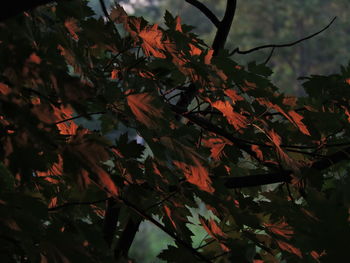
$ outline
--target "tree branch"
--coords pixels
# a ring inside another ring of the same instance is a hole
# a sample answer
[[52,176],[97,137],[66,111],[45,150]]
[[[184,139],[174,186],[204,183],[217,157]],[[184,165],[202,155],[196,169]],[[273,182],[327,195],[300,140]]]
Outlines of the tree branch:
[[140,225],[141,221],[140,219],[137,219],[130,217],[125,228],[122,233],[114,250],[114,256],[117,261],[120,260],[120,257],[124,257],[127,258],[128,256],[129,251]]
[[225,44],[235,15],[237,0],[227,0],[225,13],[223,18],[217,31],[213,42],[212,47],[214,51],[214,56],[218,54],[220,50],[224,49]]
[[84,114],[69,118],[59,121],[53,124],[55,124],[55,125],[69,121],[80,118],[99,114],[103,114],[107,113],[104,111],[100,111],[102,112],[96,112],[92,113]]
[[226,178],[224,179],[224,183],[226,187],[231,189],[234,188],[238,188],[251,187],[264,185],[283,182],[290,183],[292,178],[291,176],[292,172],[293,171],[282,171],[278,173],[260,174],[247,176]]
[[290,43],[284,44],[276,44],[264,45],[260,46],[244,51],[239,50],[239,48],[234,49],[230,54],[230,56],[234,55],[235,53],[242,54],[246,54],[254,52],[261,49],[269,48],[273,48],[290,47],[295,45],[299,43],[312,38],[316,36],[324,31],[329,28],[336,19],[338,17],[334,17],[328,25],[319,31],[313,34],[298,40]]
[[[293,172],[289,170],[285,170],[278,173],[274,173],[254,175],[240,177],[236,177],[224,178],[225,182],[224,183],[227,188],[238,188],[258,186],[263,185],[275,183],[280,183],[284,182],[289,184],[292,178],[291,175]],[[321,171],[326,169],[342,161],[349,160],[350,158],[350,147],[341,150],[335,153],[325,157],[313,163],[310,168],[315,169]]]
[[109,247],[111,247],[115,235],[120,209],[120,207],[118,207],[116,202],[114,198],[108,198],[106,206],[104,219],[103,226],[103,236]]
[[197,0],[184,0],[188,3],[194,6],[200,10],[217,28],[220,26],[220,22],[219,20],[213,12],[206,6],[202,3]]

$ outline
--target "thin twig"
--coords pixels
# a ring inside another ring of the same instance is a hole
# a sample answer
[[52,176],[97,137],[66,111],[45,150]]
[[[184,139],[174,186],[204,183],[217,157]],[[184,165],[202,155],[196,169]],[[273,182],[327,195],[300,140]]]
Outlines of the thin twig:
[[104,202],[109,199],[107,198],[105,198],[100,200],[94,201],[77,202],[72,202],[66,203],[62,205],[49,208],[48,207],[48,211],[53,211],[72,206],[83,205],[90,205]]
[[145,209],[145,212],[151,209],[160,205],[168,200],[172,197],[176,195],[178,193],[178,189],[177,191],[175,191],[170,194],[166,197],[160,201],[152,205]]
[[206,6],[202,3],[197,0],[184,0],[188,3],[194,6],[200,10],[217,28],[220,26],[220,22],[219,20],[213,12]]
[[244,51],[239,50],[239,48],[234,49],[230,54],[230,56],[234,55],[235,53],[242,54],[246,54],[254,52],[261,49],[269,48],[273,48],[290,47],[295,45],[299,43],[312,38],[321,33],[330,27],[337,17],[334,17],[328,25],[319,31],[315,33],[303,38],[293,42],[285,44],[272,44],[259,46],[248,50]]
[[269,55],[263,64],[266,65],[268,63],[272,56],[274,52],[275,48],[274,46],[271,50]]
[[100,114],[105,114],[106,112],[104,111],[100,111],[102,112],[97,112],[85,114],[80,115],[70,118],[59,121],[53,124],[55,124],[55,125],[69,121],[80,118],[88,116]]

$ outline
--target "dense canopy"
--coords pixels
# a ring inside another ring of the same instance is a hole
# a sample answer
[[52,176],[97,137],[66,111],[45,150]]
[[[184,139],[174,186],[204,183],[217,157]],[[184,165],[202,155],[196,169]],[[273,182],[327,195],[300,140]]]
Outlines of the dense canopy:
[[[266,65],[253,62],[243,65],[235,63],[235,55],[244,51],[225,49],[225,44],[235,12],[236,2],[228,0],[225,15],[219,19],[197,0],[188,0],[215,24],[217,31],[213,44],[204,42],[192,32],[192,27],[181,23],[181,17],[165,12],[163,26],[148,23],[144,18],[128,15],[118,3],[109,11],[104,6],[105,16],[97,19],[85,0],[49,2],[30,11],[25,6],[10,13],[12,17],[0,15],[0,186],[0,257],[5,262],[128,262],[130,249],[141,222],[147,220],[174,239],[174,245],[168,246],[158,257],[168,262],[343,262],[348,258],[348,246],[350,242],[349,211],[350,102],[350,66],[341,67],[340,72],[327,76],[313,75],[303,79],[304,97],[285,96],[271,81],[272,72]],[[192,209],[205,205],[206,213],[196,215],[198,224],[208,233],[200,246],[193,246],[190,218]],[[96,120],[98,129],[88,129],[78,122],[82,120]]]

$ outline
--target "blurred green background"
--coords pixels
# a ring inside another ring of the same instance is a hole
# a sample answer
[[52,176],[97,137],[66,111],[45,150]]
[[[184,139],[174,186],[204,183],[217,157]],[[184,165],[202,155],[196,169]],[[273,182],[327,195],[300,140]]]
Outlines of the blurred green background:
[[[268,44],[280,44],[289,43],[312,34],[323,28],[337,15],[337,20],[329,29],[317,36],[292,47],[276,49],[268,64],[274,72],[272,80],[283,92],[299,96],[304,94],[297,79],[301,76],[318,75],[325,75],[337,72],[340,66],[348,63],[350,59],[350,20],[348,15],[350,11],[349,0],[252,0],[239,1],[235,18],[226,47],[230,50],[239,47],[242,51],[258,46]],[[210,46],[215,33],[215,29],[208,19],[195,8],[182,0],[173,1],[167,0],[124,0],[119,2],[128,13],[137,16],[142,16],[148,21],[162,25],[162,17],[167,9],[174,15],[180,15],[183,23],[197,27],[193,30]],[[169,244],[173,244],[172,239],[149,223],[143,222],[131,249],[131,257],[141,263],[162,262],[155,256]],[[198,247],[207,233],[197,225],[198,221],[197,214],[209,216],[205,208],[200,205],[200,209],[192,210],[194,216],[189,220],[194,223],[189,227],[194,233],[193,246]],[[251,61],[264,62],[272,49],[266,49],[246,55],[236,55],[232,58],[243,65]],[[226,0],[200,0],[221,18],[225,10]],[[99,0],[90,0],[90,5],[98,15],[102,15]],[[97,120],[88,122],[81,119],[80,123],[91,129],[97,129]],[[113,1],[105,0],[108,7]],[[113,136],[118,136],[122,131],[118,131]]]

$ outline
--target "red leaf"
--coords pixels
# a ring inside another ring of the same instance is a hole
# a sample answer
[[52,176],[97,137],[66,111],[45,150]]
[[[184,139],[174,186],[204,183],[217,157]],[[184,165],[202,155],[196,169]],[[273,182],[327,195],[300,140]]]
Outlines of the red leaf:
[[196,164],[197,165],[189,165],[183,162],[177,161],[173,161],[176,166],[183,171],[186,178],[188,182],[193,184],[197,186],[200,189],[207,192],[212,193],[215,191],[211,184],[212,183],[207,170],[206,168],[202,166],[198,160],[195,160]]
[[36,64],[40,64],[41,63],[41,59],[36,53],[32,53],[28,59],[28,61]]
[[223,91],[225,92],[224,93],[231,99],[234,104],[235,104],[236,101],[241,101],[245,99],[242,96],[238,95],[236,91],[231,89],[227,89]]
[[[265,98],[258,98],[255,100],[257,100],[259,104],[264,105],[269,108],[273,108],[284,116],[294,125],[303,133],[310,136],[310,134],[307,128],[304,123],[303,123],[300,121],[304,118],[293,110],[289,111],[288,114],[279,106],[275,104],[272,103]],[[292,103],[294,102],[289,102]]]
[[117,79],[118,77],[119,70],[115,69],[113,69],[111,73],[111,79]]
[[162,110],[153,106],[152,107],[153,96],[148,93],[141,93],[139,94],[134,94],[127,96],[127,101],[130,108],[137,120],[149,127],[156,126],[157,126],[155,119],[161,118],[162,112]]
[[215,221],[216,220],[210,219],[207,224],[206,220],[203,217],[199,216],[199,220],[201,224],[208,234],[217,239],[217,236],[223,237],[227,237],[227,236],[221,229],[217,224]]
[[248,123],[246,117],[236,112],[234,112],[233,108],[229,102],[227,101],[217,101],[213,103],[212,102],[212,106],[217,109],[221,112],[223,113],[229,123],[234,126],[236,130],[239,130],[246,127]]
[[210,157],[211,157],[215,160],[219,160],[221,156],[223,150],[226,144],[232,145],[232,143],[221,138],[210,138],[206,140],[203,140],[204,145],[209,148],[210,148],[211,153]]
[[52,208],[56,206],[57,204],[57,197],[53,197],[50,201],[49,206],[48,204],[48,208]]
[[155,24],[151,27],[147,27],[140,31],[138,35],[143,41],[141,45],[146,56],[151,56],[151,53],[154,57],[161,58],[166,58],[166,56],[161,52],[165,50],[165,49],[164,45],[162,41],[163,33],[161,30],[158,30],[158,26],[159,25]]
[[267,227],[269,231],[275,234],[285,237],[286,239],[290,239],[292,236],[294,232],[291,226],[283,220],[280,222],[278,222],[274,224],[264,224],[265,227]]
[[319,263],[320,263],[320,262],[319,258],[327,254],[326,253],[325,251],[324,251],[320,253],[319,253],[315,251],[311,251],[310,255]]
[[171,222],[173,226],[176,230],[176,227],[177,229],[175,221],[172,219],[171,214],[171,210],[168,206],[164,205],[164,209],[166,213],[166,214]]
[[272,129],[271,131],[267,131],[267,134],[274,145],[278,155],[281,160],[282,160],[292,169],[298,170],[299,164],[289,157],[283,150],[280,146],[281,142],[281,137]]
[[194,45],[190,43],[189,45],[190,49],[190,52],[191,56],[198,56],[202,53],[201,49],[200,49]]
[[294,124],[298,127],[301,132],[307,135],[311,136],[307,128],[304,123],[301,122],[301,121],[303,118],[304,117],[294,111],[292,110],[293,111],[289,111],[288,114],[292,117]]
[[211,62],[211,60],[213,56],[214,50],[211,49],[207,51],[209,52],[205,55],[204,59],[204,63],[207,65],[209,65]]
[[262,161],[263,159],[263,154],[258,145],[252,145],[251,147],[252,151],[253,151],[257,154],[257,158]]
[[296,106],[297,98],[295,97],[290,96],[283,98],[283,104],[289,106],[294,107]]
[[346,116],[349,118],[347,119],[350,124],[350,113],[348,109],[344,106],[340,106],[344,109]]
[[106,171],[101,168],[96,166],[95,168],[95,172],[96,171],[101,185],[107,189],[110,194],[117,196],[119,195],[119,191],[117,187],[113,181],[110,177],[110,176]]
[[55,184],[57,184],[59,181],[51,176],[58,176],[63,174],[63,160],[61,156],[62,155],[58,155],[58,162],[54,163],[46,172],[38,171],[36,173],[37,176],[41,177],[45,177],[44,179],[49,182]]
[[279,247],[283,250],[296,255],[300,258],[302,258],[302,254],[300,250],[300,249],[295,247],[290,244],[280,240],[277,240],[277,243]]
[[175,30],[181,32],[182,32],[181,19],[178,15],[176,18],[176,23]]
[[78,20],[77,20],[74,18],[68,18],[64,23],[65,26],[71,35],[74,40],[78,40],[79,38],[77,34],[80,30],[80,29],[77,24]]
[[10,89],[9,86],[3,83],[0,83],[0,93],[6,95],[10,93]]

